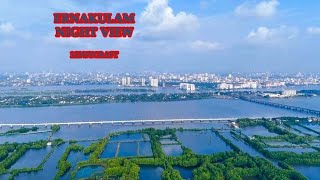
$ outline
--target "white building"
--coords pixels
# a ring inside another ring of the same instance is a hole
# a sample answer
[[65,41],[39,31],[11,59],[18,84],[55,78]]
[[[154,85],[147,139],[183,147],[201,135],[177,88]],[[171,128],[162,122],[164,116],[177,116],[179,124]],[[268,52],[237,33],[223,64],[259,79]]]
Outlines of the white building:
[[233,89],[234,88],[233,84],[221,83],[222,84],[218,84],[217,88],[222,90],[227,89]]
[[192,92],[196,90],[195,85],[193,84],[189,84],[188,83],[187,88],[186,90]]
[[297,95],[297,91],[295,90],[285,90],[282,92],[282,96],[287,97],[296,96]]
[[159,81],[160,80],[156,79],[151,78],[150,81],[151,88],[152,87],[158,87],[159,85]]
[[186,89],[188,84],[189,83],[180,83],[179,87],[181,88],[179,89]]
[[121,85],[124,86],[130,86],[131,85],[130,78],[131,77],[123,77],[121,81]]
[[141,80],[141,86],[146,86],[146,81],[143,77]]
[[196,90],[196,89],[194,84],[184,83],[180,83],[179,87],[180,85],[180,89],[184,89],[184,90],[192,92]]

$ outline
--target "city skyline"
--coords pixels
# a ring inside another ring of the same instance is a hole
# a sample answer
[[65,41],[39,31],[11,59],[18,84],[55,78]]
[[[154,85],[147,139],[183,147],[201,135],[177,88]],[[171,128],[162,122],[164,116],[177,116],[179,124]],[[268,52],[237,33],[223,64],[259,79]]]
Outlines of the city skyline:
[[[26,2],[15,0],[3,0],[0,9],[0,45],[1,53],[0,72],[51,71],[83,71],[124,72],[153,71],[194,72],[255,72],[259,71],[282,72],[317,72],[320,64],[317,59],[320,55],[316,48],[312,48],[320,45],[320,15],[316,7],[320,7],[320,2],[308,2],[280,0],[239,1],[203,0],[190,2],[166,0],[144,0],[108,2],[100,1],[57,1],[51,0],[44,2],[33,0]],[[119,39],[114,40],[101,38],[91,39],[55,39],[53,34],[54,30],[53,17],[53,12],[135,12],[137,16],[136,30],[131,40]],[[68,56],[69,51],[80,49],[119,49],[121,54],[119,60],[103,62],[91,61],[71,61]],[[31,17],[26,21],[25,16]]]

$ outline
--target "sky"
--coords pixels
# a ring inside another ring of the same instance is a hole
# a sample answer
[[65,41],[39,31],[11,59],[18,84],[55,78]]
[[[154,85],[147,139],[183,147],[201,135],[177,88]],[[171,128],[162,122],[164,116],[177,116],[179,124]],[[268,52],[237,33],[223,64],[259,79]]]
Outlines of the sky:
[[[320,66],[320,10],[320,1],[282,0],[112,0],[30,0],[26,1],[16,0],[1,0],[0,5],[0,72],[41,72],[45,71],[64,72],[134,72],[148,71],[171,72],[292,72],[319,72]],[[54,37],[53,12],[132,12],[136,13],[135,30],[132,39],[113,39],[98,37],[94,39],[65,39],[58,39]],[[113,61],[75,61],[69,59],[69,50],[120,50],[119,60]]]

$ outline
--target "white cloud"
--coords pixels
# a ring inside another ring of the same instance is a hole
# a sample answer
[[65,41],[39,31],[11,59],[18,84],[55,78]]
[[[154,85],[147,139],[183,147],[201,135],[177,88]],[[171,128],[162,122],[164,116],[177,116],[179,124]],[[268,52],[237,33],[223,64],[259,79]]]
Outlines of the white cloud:
[[298,31],[296,28],[292,28],[285,26],[280,26],[279,28],[275,28],[259,27],[257,29],[253,30],[248,34],[246,38],[249,42],[256,43],[274,43],[292,39],[296,37],[298,33]]
[[6,33],[10,33],[16,30],[15,29],[15,28],[12,23],[6,22],[8,23],[0,23],[0,32]]
[[308,33],[312,35],[320,35],[320,27],[310,27],[308,28],[307,29],[307,33]]
[[214,42],[206,41],[196,40],[198,41],[193,41],[191,44],[191,48],[195,50],[200,50],[204,51],[209,50],[219,50],[223,49],[223,47],[220,43]]
[[8,22],[4,23],[0,23],[0,33],[4,34],[8,36],[16,36],[23,39],[29,39],[33,36],[32,35],[31,33],[27,31],[23,31],[16,29],[16,28],[12,23]]
[[164,38],[169,38],[176,37],[183,34],[193,31],[199,27],[198,19],[195,15],[186,13],[182,11],[174,14],[173,10],[169,5],[167,0],[151,0],[146,7],[142,13],[141,17],[139,21],[144,28],[141,32],[145,32],[136,35],[142,35],[143,37],[150,36],[154,36]]
[[235,11],[236,14],[242,16],[247,16],[264,17],[271,17],[275,15],[277,11],[277,7],[278,7],[280,3],[279,4],[278,0],[271,0],[267,1],[263,1],[257,4],[246,2],[237,7]]

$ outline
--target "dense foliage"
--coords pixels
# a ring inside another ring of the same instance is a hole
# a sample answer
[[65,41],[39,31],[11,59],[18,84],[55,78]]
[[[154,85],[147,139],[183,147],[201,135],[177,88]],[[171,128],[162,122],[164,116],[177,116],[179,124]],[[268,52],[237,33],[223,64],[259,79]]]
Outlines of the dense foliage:
[[83,149],[83,147],[76,144],[71,144],[66,150],[63,154],[61,158],[58,163],[57,167],[58,171],[55,177],[56,180],[60,178],[59,177],[63,176],[67,171],[69,171],[72,165],[71,164],[67,159],[71,151],[82,151]]
[[22,127],[22,128],[11,130],[8,131],[4,133],[1,133],[0,135],[10,135],[22,133],[26,133],[32,131],[36,131],[40,128],[36,127],[28,128]]
[[58,125],[52,125],[51,128],[52,132],[56,132],[60,130],[60,126]]
[[315,147],[311,147],[317,150],[316,152],[311,152],[299,154],[292,152],[279,151],[271,152],[265,149],[265,145],[262,142],[265,140],[282,141],[289,142],[295,144],[305,145],[312,141],[316,137],[308,136],[300,136],[292,133],[285,129],[279,128],[273,121],[259,120],[254,120],[254,121],[246,119],[242,119],[237,121],[241,127],[254,126],[258,125],[262,125],[267,128],[270,132],[274,132],[280,135],[271,137],[259,136],[255,136],[254,140],[247,137],[242,137],[236,133],[232,132],[233,135],[243,139],[249,144],[257,150],[266,156],[272,159],[279,160],[285,163],[290,164],[295,164],[316,165],[320,165],[320,155],[319,150]]
[[[305,179],[301,174],[295,171],[288,165],[284,162],[282,162],[281,167],[285,167],[283,169],[275,168],[269,161],[259,158],[254,158],[242,152],[227,139],[226,139],[217,132],[215,133],[235,150],[232,152],[217,153],[212,155],[198,155],[193,153],[191,149],[182,146],[183,152],[182,156],[171,157],[165,156],[162,150],[160,142],[161,137],[168,136],[175,138],[176,129],[171,129],[157,130],[151,128],[138,131],[128,131],[124,133],[136,133],[138,132],[148,134],[150,138],[154,157],[152,158],[141,157],[129,158],[121,158],[99,159],[97,155],[91,155],[90,160],[78,163],[76,170],[72,174],[72,178],[74,178],[77,171],[80,167],[95,165],[102,166],[106,168],[103,175],[103,179],[138,179],[140,166],[159,166],[164,168],[162,175],[162,179],[171,180],[182,179],[182,178],[179,172],[172,167],[178,166],[188,168],[193,168],[193,175],[195,180],[212,179],[243,179],[249,177],[254,177],[260,179]],[[102,147],[104,148],[106,144],[106,140],[101,140],[100,142],[92,144],[85,150],[87,154],[92,153],[100,154],[103,150],[99,149]]]
[[199,93],[169,93],[171,94],[163,93],[154,93],[128,94],[106,95],[89,95],[91,94],[85,95],[44,95],[38,98],[33,98],[36,96],[10,96],[0,97],[0,101],[7,102],[1,104],[0,107],[4,108],[5,107],[32,107],[55,106],[80,105],[87,104],[113,103],[130,102],[150,102],[177,101],[196,100],[212,98],[216,96],[214,92],[203,92]]

